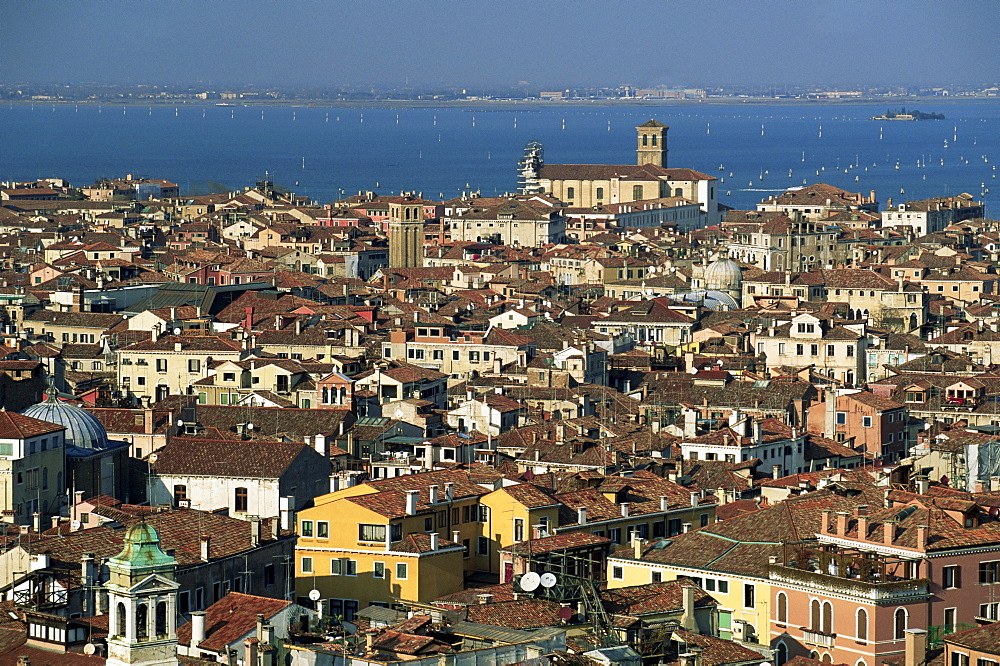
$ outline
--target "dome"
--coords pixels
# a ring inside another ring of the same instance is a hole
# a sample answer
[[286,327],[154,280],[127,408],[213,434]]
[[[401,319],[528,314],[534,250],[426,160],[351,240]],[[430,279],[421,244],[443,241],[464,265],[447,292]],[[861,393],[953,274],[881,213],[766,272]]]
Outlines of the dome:
[[162,551],[158,534],[152,526],[144,522],[139,522],[129,527],[124,538],[122,551],[108,561],[109,566],[120,570],[168,567],[175,564],[175,559]]
[[742,271],[738,264],[729,258],[719,257],[704,268],[703,279],[705,288],[709,290],[718,290],[727,291],[740,289],[742,278]]
[[58,393],[54,387],[50,386],[46,392],[47,398],[42,402],[25,408],[21,414],[66,427],[65,438],[67,446],[73,446],[84,449],[100,449],[108,447],[108,437],[105,429],[98,419],[82,408],[59,400]]

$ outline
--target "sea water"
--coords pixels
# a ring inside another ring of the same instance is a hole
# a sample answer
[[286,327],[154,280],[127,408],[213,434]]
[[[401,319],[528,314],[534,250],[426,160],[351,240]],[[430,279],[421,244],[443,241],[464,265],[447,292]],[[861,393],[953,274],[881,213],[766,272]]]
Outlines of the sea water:
[[821,181],[855,192],[876,191],[880,204],[967,193],[987,203],[987,216],[997,216],[1000,191],[996,167],[1000,161],[1000,102],[952,102],[915,104],[920,110],[945,113],[945,121],[879,122],[870,118],[886,111],[885,105],[739,104],[692,103],[657,106],[600,104],[561,107],[524,104],[470,108],[354,108],[223,106],[0,105],[0,181],[63,177],[79,187],[99,179],[133,174],[175,181],[186,194],[206,193],[221,184],[231,191],[267,179],[322,204],[363,190],[381,193],[420,192],[427,198],[446,199],[474,190],[490,197],[516,189],[516,163],[527,141],[543,142],[545,163],[633,164],[636,154],[636,126],[652,118],[668,125],[668,166],[692,168],[718,178],[718,200],[735,209],[752,209],[758,201],[788,188]]

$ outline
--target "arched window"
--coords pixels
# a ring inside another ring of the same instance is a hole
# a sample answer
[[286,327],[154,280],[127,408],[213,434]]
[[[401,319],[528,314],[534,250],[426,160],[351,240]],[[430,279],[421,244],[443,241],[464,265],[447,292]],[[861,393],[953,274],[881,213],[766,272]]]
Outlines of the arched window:
[[776,658],[775,660],[776,666],[782,666],[787,661],[788,657],[788,649],[784,642],[778,644],[776,651]]
[[165,636],[167,633],[167,605],[165,601],[157,602],[155,620],[155,634],[158,636]]
[[148,638],[148,606],[144,604],[138,604],[136,608],[136,637],[140,640]]
[[828,601],[823,603],[822,632],[829,635],[833,634],[833,610],[832,603]]
[[858,609],[856,617],[856,638],[859,640],[868,640],[868,615],[866,609]]
[[642,145],[645,147],[649,145],[649,135],[644,134],[642,137]]
[[820,601],[813,599],[810,604],[810,630],[816,632],[821,632],[821,610]]
[[652,145],[652,146],[656,147],[658,142],[658,138],[656,135],[652,135],[651,139]]
[[905,632],[907,628],[907,611],[903,608],[899,608],[895,611],[894,618],[894,638],[900,640],[905,638]]
[[118,623],[118,630],[117,634],[120,636],[125,636],[127,629],[127,625],[126,608],[124,603],[118,602],[116,611]]
[[833,663],[832,655],[828,652],[823,654],[821,661],[825,663]]
[[777,607],[776,612],[776,618],[778,622],[783,623],[787,622],[787,597],[783,592],[779,592],[776,599],[776,603]]

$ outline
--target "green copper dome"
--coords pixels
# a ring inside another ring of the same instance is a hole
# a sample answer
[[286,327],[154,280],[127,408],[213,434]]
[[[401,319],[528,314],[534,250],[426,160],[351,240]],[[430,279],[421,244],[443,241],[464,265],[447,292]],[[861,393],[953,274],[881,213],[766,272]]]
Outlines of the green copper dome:
[[125,535],[123,550],[108,562],[109,566],[113,568],[134,570],[170,567],[176,565],[176,560],[162,551],[160,547],[160,539],[155,529],[147,523],[140,522],[131,526]]

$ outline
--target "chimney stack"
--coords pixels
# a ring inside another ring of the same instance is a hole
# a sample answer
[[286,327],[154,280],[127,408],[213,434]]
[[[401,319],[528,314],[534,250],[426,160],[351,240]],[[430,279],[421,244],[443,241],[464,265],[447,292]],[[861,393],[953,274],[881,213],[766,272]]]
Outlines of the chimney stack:
[[251,547],[256,547],[259,545],[261,538],[261,522],[259,516],[252,516],[249,518],[250,528],[250,535]]
[[682,589],[683,609],[680,624],[682,628],[688,631],[696,633],[698,630],[695,615],[695,596],[696,588],[692,585],[685,585]]
[[621,517],[629,517],[629,513],[630,505],[628,502],[622,502],[620,505]]
[[416,515],[417,509],[417,505],[419,494],[419,490],[406,490],[406,497],[405,514],[409,516]]
[[437,484],[433,484],[429,486],[429,504],[436,504],[438,501],[438,490],[439,488]]
[[439,534],[435,532],[430,534],[430,550],[434,551],[438,550],[439,544]]
[[833,511],[829,509],[824,509],[821,514],[821,533],[825,534],[830,532],[831,526],[831,518]]
[[889,546],[893,545],[895,534],[896,521],[892,520],[887,520],[883,526],[883,544]]
[[690,491],[690,506],[695,507],[699,506],[700,494],[695,491]]
[[445,494],[445,501],[449,502],[453,501],[454,497],[454,482],[447,482],[444,484]]
[[660,511],[665,512],[669,510],[669,496],[660,496]]
[[587,523],[587,511],[586,507],[577,507],[577,514],[578,524],[582,525]]
[[837,511],[837,519],[836,534],[840,536],[846,535],[848,523],[849,513],[844,511]]
[[200,643],[205,640],[206,622],[206,613],[203,611],[194,611],[190,613],[191,619],[191,639],[190,648],[195,648]]
[[210,544],[210,535],[202,535],[200,542],[200,559],[204,562],[209,562]]
[[904,643],[904,666],[923,666],[926,660],[926,649],[927,631],[923,629],[915,628],[905,630]]

